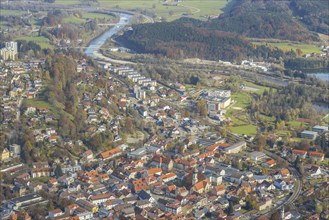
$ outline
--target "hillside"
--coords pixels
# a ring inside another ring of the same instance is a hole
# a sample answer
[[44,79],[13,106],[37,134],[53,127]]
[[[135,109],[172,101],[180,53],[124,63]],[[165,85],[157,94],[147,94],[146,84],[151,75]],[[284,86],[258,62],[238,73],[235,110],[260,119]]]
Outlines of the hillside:
[[217,30],[232,32],[240,34],[244,36],[255,38],[273,38],[296,41],[301,41],[305,42],[310,41],[317,41],[319,40],[318,36],[310,31],[318,31],[324,33],[328,30],[328,19],[325,21],[328,16],[328,2],[320,0],[310,1],[282,1],[252,0],[236,0],[234,4],[229,11],[216,19],[211,20],[206,26],[207,27]]
[[137,25],[133,26],[133,30],[125,32],[123,36],[118,37],[117,40],[139,53],[147,53],[160,54],[174,59],[181,58],[197,57],[202,59],[215,60],[240,61],[248,57],[264,59],[267,59],[271,57],[277,59],[286,56],[287,54],[277,48],[271,49],[265,46],[253,46],[250,42],[234,33],[219,31],[195,26],[194,22],[198,22],[198,21],[187,19],[183,19],[173,22],[165,23],[145,24]]

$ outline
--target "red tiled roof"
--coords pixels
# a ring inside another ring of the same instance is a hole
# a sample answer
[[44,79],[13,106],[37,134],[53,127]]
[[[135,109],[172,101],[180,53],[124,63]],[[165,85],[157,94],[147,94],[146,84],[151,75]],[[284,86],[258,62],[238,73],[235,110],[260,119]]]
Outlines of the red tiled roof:
[[102,159],[106,159],[112,156],[113,155],[118,153],[121,152],[121,148],[117,147],[118,148],[114,148],[114,149],[103,152],[100,154],[102,158]]
[[307,154],[307,151],[303,150],[299,150],[296,149],[292,150],[293,155],[294,154],[305,155]]
[[309,156],[316,157],[320,157],[320,158],[324,157],[324,153],[318,152],[309,152]]

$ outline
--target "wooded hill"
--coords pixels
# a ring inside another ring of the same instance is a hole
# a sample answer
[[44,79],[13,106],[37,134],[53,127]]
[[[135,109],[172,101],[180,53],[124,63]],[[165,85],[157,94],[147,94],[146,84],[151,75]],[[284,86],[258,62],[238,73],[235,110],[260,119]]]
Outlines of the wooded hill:
[[218,30],[238,33],[247,37],[260,38],[273,38],[296,41],[314,41],[319,40],[318,36],[310,31],[316,31],[322,33],[328,33],[329,15],[328,1],[318,0],[311,1],[303,0],[278,1],[260,0],[235,0],[229,11],[205,24],[207,27]]
[[289,52],[286,54],[277,48],[271,49],[265,46],[254,46],[244,38],[232,33],[208,29],[209,28],[196,27],[190,20],[182,19],[177,21],[166,23],[142,24],[134,26],[132,31],[125,32],[123,36],[118,37],[117,40],[121,42],[128,47],[140,53],[151,53],[164,55],[174,59],[190,57],[196,57],[204,59],[215,60],[240,61],[248,57],[266,59],[271,57],[277,59],[290,55],[294,55],[294,52]]
[[272,58],[276,59],[285,58],[293,58],[296,56],[295,51],[284,52],[276,48],[269,48],[265,46],[253,46],[245,37],[260,38],[273,38],[303,42],[318,41],[319,39],[318,35],[311,31],[325,32],[329,30],[327,20],[329,12],[328,7],[322,0],[308,1],[299,0],[283,1],[255,0],[237,0],[232,2],[233,4],[227,12],[215,19],[204,22],[199,20],[187,18],[182,18],[172,22],[166,23],[142,24],[133,26],[133,30],[125,32],[125,34],[117,39],[136,52],[161,54],[175,59],[179,58],[196,57],[203,59],[216,60],[239,61],[242,59],[267,59]]

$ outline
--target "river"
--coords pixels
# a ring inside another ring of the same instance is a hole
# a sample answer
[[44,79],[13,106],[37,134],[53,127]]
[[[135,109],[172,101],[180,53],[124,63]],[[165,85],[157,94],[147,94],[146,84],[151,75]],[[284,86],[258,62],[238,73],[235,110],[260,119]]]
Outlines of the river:
[[326,81],[328,82],[329,80],[329,73],[309,73],[306,75],[313,77],[314,77],[321,80]]
[[85,54],[94,58],[98,58],[97,52],[106,41],[125,27],[126,25],[130,24],[133,16],[129,14],[123,13],[119,13],[120,19],[118,23],[102,34],[98,37],[92,40],[89,45],[85,51]]

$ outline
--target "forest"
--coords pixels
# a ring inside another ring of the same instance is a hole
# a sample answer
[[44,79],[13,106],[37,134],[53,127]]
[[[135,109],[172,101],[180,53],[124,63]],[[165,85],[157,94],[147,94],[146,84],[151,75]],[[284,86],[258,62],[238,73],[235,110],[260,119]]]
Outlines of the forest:
[[246,39],[234,33],[212,30],[208,28],[196,27],[194,22],[199,23],[199,21],[182,19],[172,22],[168,22],[149,24],[141,24],[133,26],[133,30],[125,32],[124,35],[117,37],[118,41],[126,45],[130,48],[140,53],[147,53],[160,54],[175,59],[180,58],[197,57],[203,59],[233,61],[239,62],[244,59],[248,58],[263,59],[270,59],[268,58],[278,59],[288,57],[295,57],[296,55],[295,51],[284,52],[277,48],[269,48],[265,46],[257,46],[253,45]]
[[265,90],[263,94],[254,98],[250,106],[250,109],[252,114],[256,112],[261,113],[268,116],[275,116],[279,120],[283,120],[288,121],[295,120],[298,118],[305,118],[314,119],[319,116],[312,104],[316,102],[328,103],[328,93],[326,88],[321,88],[313,86],[299,85],[291,83],[290,85],[276,92],[271,89],[270,91]]
[[274,38],[287,40],[308,42],[309,41],[318,41],[319,39],[317,35],[310,31],[316,31],[322,33],[328,33],[328,19],[329,13],[327,9],[328,7],[328,2],[320,0],[308,1],[290,0],[292,1],[273,1],[259,0],[255,1],[251,0],[237,0],[227,12],[215,19],[205,24],[205,26],[218,30],[238,33],[247,37],[260,38]]
[[291,59],[286,59],[284,62],[284,67],[288,69],[299,70],[303,71],[321,69],[325,71],[329,71],[329,63],[328,59],[324,58],[317,58],[311,59],[307,58],[295,58]]

